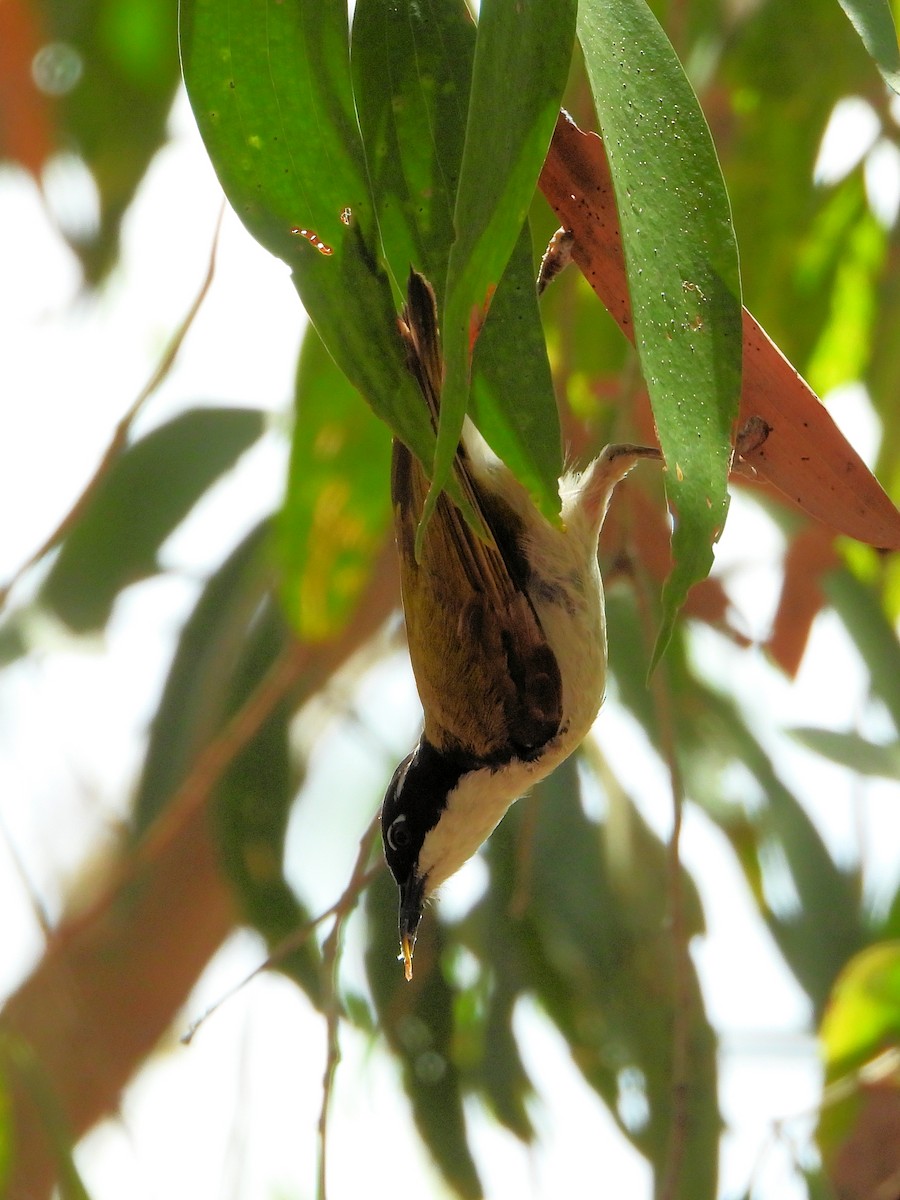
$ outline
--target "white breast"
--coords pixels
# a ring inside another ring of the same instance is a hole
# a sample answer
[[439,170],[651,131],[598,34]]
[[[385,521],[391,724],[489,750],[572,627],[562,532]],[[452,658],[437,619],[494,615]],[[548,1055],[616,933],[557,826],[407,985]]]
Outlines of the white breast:
[[583,499],[590,482],[590,468],[583,476],[567,475],[560,482],[562,529],[540,518],[525,490],[477,437],[467,431],[466,442],[476,470],[490,473],[490,483],[525,520],[531,535],[525,550],[535,578],[528,592],[560,669],[563,685],[563,719],[560,731],[535,762],[513,762],[495,770],[484,768],[466,775],[450,794],[440,822],[427,834],[419,856],[419,873],[428,877],[427,890],[429,894],[472,856],[501,820],[511,803],[544,777],[578,747],[590,729],[604,699],[606,675],[606,637],[603,592],[597,558],[597,541],[603,512],[589,517]]

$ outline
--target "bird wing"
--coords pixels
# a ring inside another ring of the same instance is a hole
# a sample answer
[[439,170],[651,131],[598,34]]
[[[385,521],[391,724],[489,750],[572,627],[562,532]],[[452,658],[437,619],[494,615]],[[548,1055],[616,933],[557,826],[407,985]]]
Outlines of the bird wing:
[[[462,493],[488,534],[479,538],[445,491],[440,495],[424,535],[421,558],[416,562],[415,537],[430,483],[420,461],[395,438],[392,465],[392,498],[401,569],[401,582],[411,659],[425,713],[425,737],[440,749],[460,749],[476,757],[499,763],[513,757],[531,757],[558,732],[562,713],[562,685],[558,665],[527,592],[527,564],[520,546],[521,519],[477,478],[463,444],[458,447],[454,470]],[[408,363],[437,427],[443,371],[435,299],[430,283],[413,271],[399,328],[407,347]]]

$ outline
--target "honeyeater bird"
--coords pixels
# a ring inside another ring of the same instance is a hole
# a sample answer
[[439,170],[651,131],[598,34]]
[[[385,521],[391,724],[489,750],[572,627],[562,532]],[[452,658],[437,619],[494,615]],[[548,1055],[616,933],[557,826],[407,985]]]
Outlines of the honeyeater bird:
[[[540,513],[525,489],[491,451],[467,417],[453,467],[460,493],[483,528],[477,534],[446,490],[441,493],[426,528],[418,560],[414,541],[430,483],[423,466],[401,440],[394,439],[391,484],[403,606],[411,661],[424,713],[424,730],[414,750],[399,764],[386,791],[381,816],[385,856],[400,892],[399,932],[407,980],[412,976],[413,947],[425,900],[479,848],[514,801],[580,746],[604,699],[607,659],[604,599],[597,557],[598,539],[613,489],[640,458],[660,458],[659,449],[632,445],[608,445],[582,473],[566,473],[560,480],[561,523],[555,526]],[[437,429],[443,371],[435,295],[426,278],[411,270],[406,302],[397,326],[406,345],[407,359]]]

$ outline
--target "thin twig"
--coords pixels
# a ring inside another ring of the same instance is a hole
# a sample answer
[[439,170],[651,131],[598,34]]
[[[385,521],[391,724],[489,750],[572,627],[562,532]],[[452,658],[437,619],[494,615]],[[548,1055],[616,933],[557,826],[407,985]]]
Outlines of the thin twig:
[[[192,1022],[180,1039],[182,1044],[189,1045],[200,1028],[212,1015],[262,973],[277,966],[289,956],[302,948],[320,925],[330,917],[336,915],[346,903],[346,891],[332,905],[288,935],[250,973],[221,996],[197,1018]],[[377,863],[358,882],[358,892],[362,893],[383,868],[384,863]]]
[[151,397],[168,375],[209,290],[214,277],[219,239],[224,210],[224,201],[216,223],[210,254],[204,279],[187,313],[173,335],[168,345],[146,383],[115,427],[112,437],[93,474],[72,506],[45,540],[15,571],[7,583],[0,588],[0,611],[4,607],[10,593],[21,578],[64,538],[81,517],[105,475],[126,446],[132,425],[147,400]]
[[673,952],[672,1088],[672,1119],[664,1180],[659,1200],[674,1200],[679,1195],[689,1124],[689,1046],[691,1001],[689,944],[684,912],[684,897],[681,875],[680,842],[683,821],[684,787],[676,752],[669,690],[661,674],[656,674],[654,702],[659,713],[662,749],[669,769],[673,802],[673,826],[667,850],[668,857],[670,924]]
[[357,858],[347,886],[333,909],[335,916],[334,924],[323,946],[323,973],[327,983],[327,999],[325,1007],[327,1042],[327,1053],[322,1085],[322,1100],[318,1125],[319,1153],[317,1195],[318,1200],[327,1200],[327,1139],[330,1104],[340,1053],[338,1037],[340,1016],[340,999],[338,987],[338,971],[343,927],[362,893],[383,864],[366,871],[366,865],[371,855],[372,845],[380,823],[380,814],[376,813],[360,840]]
[[200,752],[188,774],[170,798],[165,809],[136,848],[132,862],[140,863],[142,859],[152,859],[157,845],[168,840],[173,827],[181,827],[188,813],[204,806],[221,777],[238,754],[245,748],[277,706],[300,680],[309,665],[310,649],[302,643],[294,642],[288,644],[275,660],[250,696]]
[[30,877],[10,831],[7,826],[5,821],[0,813],[0,834],[10,856],[15,870],[18,875],[34,917],[44,937],[46,943],[52,934],[52,925],[48,912],[35,887]]
[[[680,848],[685,792],[678,756],[669,672],[664,662],[650,680],[651,694],[658,721],[661,754],[668,767],[673,805],[673,825],[667,848],[669,920],[673,957],[671,1092],[672,1114],[663,1180],[659,1193],[659,1200],[675,1200],[680,1194],[689,1123],[689,1046],[691,999],[691,968],[681,872]],[[649,643],[652,639],[653,624],[647,592],[642,580],[637,580],[636,594],[639,612]]]
[[[810,1142],[810,1131],[828,1109],[869,1088],[881,1085],[894,1085],[900,1069],[900,1051],[890,1048],[869,1061],[824,1085],[821,1099],[792,1113],[773,1119],[770,1124],[766,1138],[761,1142],[750,1171],[746,1195],[754,1192],[757,1179],[761,1177],[765,1164],[775,1148],[784,1147],[790,1155],[793,1168],[802,1171],[804,1157],[803,1146]],[[899,1194],[900,1173],[894,1173],[877,1185],[874,1192],[866,1194],[869,1200],[893,1200]]]
[[248,699],[198,755],[193,767],[137,848],[131,860],[130,869],[153,857],[155,848],[175,835],[190,814],[205,805],[213,789],[235,756],[245,748],[277,705],[306,676],[306,685],[320,684],[349,654],[378,628],[387,615],[395,593],[396,555],[391,539],[387,538],[374,564],[368,588],[360,597],[355,616],[332,642],[312,645],[295,641],[288,644],[276,659]]
[[[240,918],[234,900],[222,877],[208,812],[209,797],[228,761],[222,750],[236,755],[281,699],[295,706],[311,697],[382,625],[394,607],[398,593],[397,558],[392,538],[385,536],[350,620],[330,638],[307,646],[290,645],[210,747],[197,753],[194,769],[168,799],[165,808],[141,841],[124,849],[92,903],[63,919],[39,965],[3,1005],[2,1028],[8,1039],[21,1037],[53,1071],[54,1086],[65,1105],[72,1138],[81,1137],[97,1120],[115,1108],[124,1082],[170,1025],[201,967]],[[11,1091],[23,1151],[14,1161],[8,1193],[16,1196],[51,1188],[58,1168],[32,1095]],[[66,1023],[73,1036],[59,1037],[58,995],[66,996]],[[156,987],[160,963],[168,954],[166,987]],[[139,1013],[134,1012],[134,981],[140,982],[143,998]],[[114,964],[116,970],[96,971],[96,964]],[[110,1028],[123,1033],[110,1041]]]

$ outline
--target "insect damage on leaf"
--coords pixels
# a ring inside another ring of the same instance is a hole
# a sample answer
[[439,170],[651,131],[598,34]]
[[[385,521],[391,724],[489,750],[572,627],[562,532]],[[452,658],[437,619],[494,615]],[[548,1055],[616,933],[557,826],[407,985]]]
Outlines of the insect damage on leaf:
[[322,254],[330,257],[333,253],[333,248],[322,240],[315,231],[303,228],[293,227],[290,232],[307,240],[316,249]]

